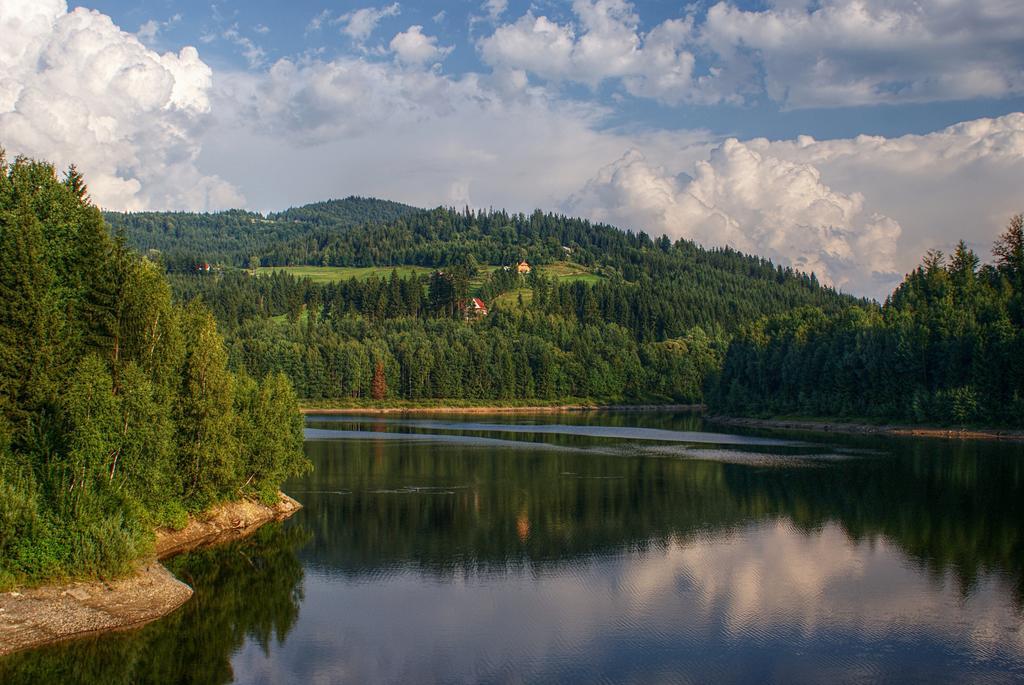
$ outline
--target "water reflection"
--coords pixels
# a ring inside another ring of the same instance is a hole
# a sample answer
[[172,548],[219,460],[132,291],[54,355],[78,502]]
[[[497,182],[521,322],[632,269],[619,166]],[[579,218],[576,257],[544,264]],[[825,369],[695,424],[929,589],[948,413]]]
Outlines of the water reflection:
[[[182,559],[180,570],[197,589],[197,599],[177,615],[130,636],[116,636],[0,662],[0,680],[43,676],[77,682],[462,682],[1010,682],[1024,680],[1024,449],[1020,445],[844,438],[822,443],[777,438],[694,441],[630,439],[637,428],[679,433],[700,430],[693,416],[585,415],[472,419],[470,424],[366,418],[310,422],[325,438],[341,427],[358,437],[306,443],[317,470],[287,487],[306,507],[246,554],[228,550]],[[573,431],[571,421],[605,429]],[[86,662],[88,680],[69,664]],[[629,427],[610,439],[607,426]],[[266,571],[253,574],[244,556]]]
[[415,682],[730,682],[878,682],[1011,682],[1023,676],[1020,618],[1005,601],[1005,589],[996,581],[982,583],[965,602],[952,581],[937,583],[900,562],[900,554],[880,541],[853,543],[834,525],[809,534],[780,521],[740,529],[723,540],[700,539],[574,563],[558,572],[537,576],[524,569],[511,569],[500,577],[458,572],[441,583],[408,570],[356,580],[320,573],[309,576],[303,618],[285,648],[269,656],[245,651],[235,662],[239,674],[251,682]]
[[173,615],[134,631],[89,638],[0,659],[0,683],[81,683],[110,685],[148,683],[228,683],[236,679],[230,656],[243,645],[266,653],[275,644],[282,644],[298,619],[301,602],[303,571],[295,552],[309,537],[303,527],[269,524],[248,539],[217,548],[197,551],[169,561],[170,570],[195,589],[194,597]]

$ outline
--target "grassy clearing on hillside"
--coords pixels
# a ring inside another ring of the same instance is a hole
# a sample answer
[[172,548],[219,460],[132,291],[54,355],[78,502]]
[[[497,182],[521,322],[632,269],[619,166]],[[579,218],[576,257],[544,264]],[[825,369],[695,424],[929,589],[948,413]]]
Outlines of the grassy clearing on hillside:
[[426,275],[432,272],[432,268],[417,266],[405,265],[401,266],[351,267],[317,266],[287,266],[259,267],[257,274],[262,275],[268,275],[277,271],[283,271],[299,278],[307,277],[317,283],[333,283],[356,278],[360,280],[366,280],[372,276],[387,279],[393,271],[397,271],[400,278],[407,278],[414,275]]
[[556,277],[560,282],[567,282],[582,281],[592,284],[596,283],[602,280],[601,276],[590,272],[587,268],[575,263],[567,262],[557,262],[552,264],[539,267],[540,273],[546,276]]
[[[373,276],[384,279],[390,278],[391,272],[396,271],[401,278],[429,275],[434,269],[430,267],[408,265],[394,266],[354,267],[316,266],[302,265],[304,266],[282,266],[258,267],[257,275],[268,275],[280,270],[299,278],[309,278],[316,283],[335,283],[353,278],[365,280]],[[592,273],[582,266],[574,263],[558,262],[553,264],[537,267],[539,273],[566,282],[582,281],[592,284],[601,281],[602,277]],[[477,295],[487,278],[495,271],[503,267],[496,265],[481,265],[477,276],[470,280],[470,295]],[[517,306],[518,294],[522,293],[526,305],[532,298],[532,291],[528,288],[521,288],[498,298],[497,304],[508,306]]]
[[494,307],[507,310],[514,309],[519,307],[519,298],[522,297],[523,306],[527,306],[532,302],[533,296],[533,289],[524,287],[507,292],[500,295],[496,298],[493,304]]

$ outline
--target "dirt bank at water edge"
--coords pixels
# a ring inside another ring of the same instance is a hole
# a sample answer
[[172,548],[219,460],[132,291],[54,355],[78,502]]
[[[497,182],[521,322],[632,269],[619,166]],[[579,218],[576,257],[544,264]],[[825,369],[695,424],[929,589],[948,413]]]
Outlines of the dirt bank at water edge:
[[192,596],[192,589],[177,579],[157,561],[200,547],[223,543],[250,535],[265,523],[288,518],[301,508],[300,503],[280,492],[278,502],[270,506],[249,499],[220,505],[193,519],[180,531],[161,529],[156,532],[155,557],[141,561],[134,573],[119,579],[71,582],[0,593],[0,656],[56,642],[103,632],[136,628],[173,612]]

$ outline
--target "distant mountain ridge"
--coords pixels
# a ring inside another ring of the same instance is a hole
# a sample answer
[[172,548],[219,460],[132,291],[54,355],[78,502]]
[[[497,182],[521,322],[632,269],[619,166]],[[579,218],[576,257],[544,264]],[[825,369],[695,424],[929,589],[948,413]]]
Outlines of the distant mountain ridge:
[[159,251],[170,270],[184,270],[197,263],[212,262],[241,266],[246,265],[252,256],[262,257],[276,246],[294,241],[308,234],[312,229],[338,231],[368,223],[388,223],[407,215],[424,210],[396,202],[355,196],[314,203],[266,215],[249,211],[236,209],[210,213],[182,212],[104,212],[104,217],[114,233],[123,233],[131,246],[144,253],[151,250]]

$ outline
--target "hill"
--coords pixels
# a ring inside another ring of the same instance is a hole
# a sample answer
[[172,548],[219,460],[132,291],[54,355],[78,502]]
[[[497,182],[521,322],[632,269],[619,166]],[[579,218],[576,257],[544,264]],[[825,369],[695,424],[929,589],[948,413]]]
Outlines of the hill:
[[104,218],[115,233],[123,233],[131,246],[143,253],[154,250],[159,252],[168,268],[173,271],[187,270],[202,262],[213,262],[245,267],[253,255],[262,256],[281,244],[291,243],[306,236],[313,229],[324,230],[328,234],[368,223],[386,223],[420,210],[400,203],[352,196],[344,199],[322,202],[267,215],[241,210],[231,210],[213,213],[169,212],[104,212]]
[[[258,376],[276,370],[286,373],[304,398],[344,401],[453,399],[482,402],[576,399],[601,401],[702,401],[704,379],[717,368],[733,334],[747,323],[808,306],[835,313],[859,301],[820,285],[815,278],[727,248],[707,249],[689,241],[658,238],[576,218],[537,211],[530,214],[438,208],[423,211],[383,201],[353,198],[302,207],[264,216],[247,213],[118,215],[116,228],[137,249],[161,246],[178,300],[203,299],[226,331],[233,366]],[[466,305],[470,297],[481,297],[488,311]],[[195,263],[217,264],[210,273],[196,273]],[[525,276],[512,267],[524,260],[532,266]],[[181,261],[168,257],[187,253],[195,256]]]

